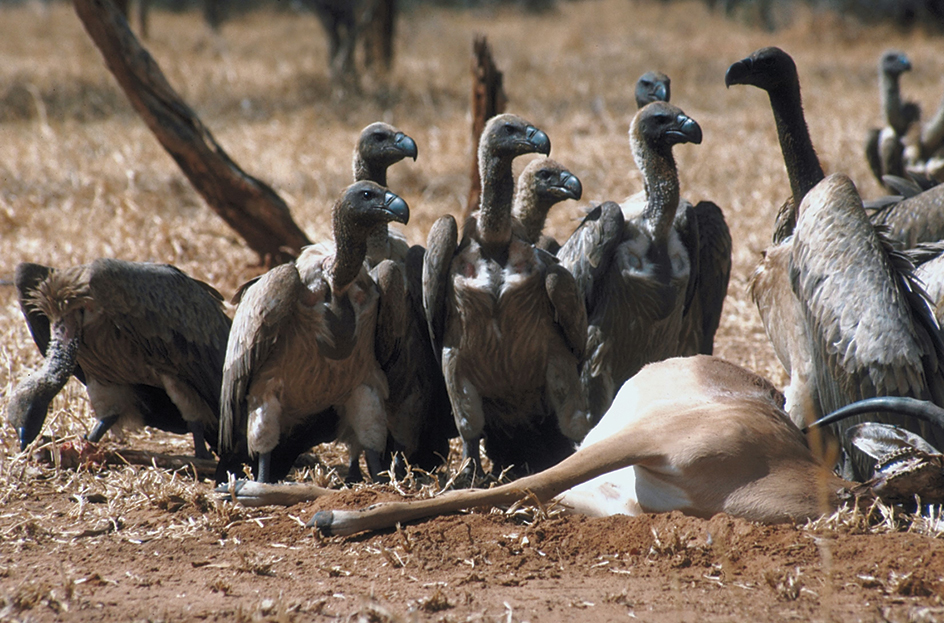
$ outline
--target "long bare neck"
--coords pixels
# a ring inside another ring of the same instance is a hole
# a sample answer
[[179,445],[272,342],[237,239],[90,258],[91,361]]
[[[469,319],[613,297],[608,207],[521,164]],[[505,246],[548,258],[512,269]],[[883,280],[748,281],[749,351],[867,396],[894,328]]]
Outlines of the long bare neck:
[[367,243],[364,238],[351,235],[349,230],[344,226],[339,227],[335,225],[335,256],[327,271],[329,281],[336,292],[344,291],[356,278],[360,272],[367,253]]
[[548,212],[555,202],[551,199],[543,198],[526,186],[520,186],[515,194],[512,212],[514,217],[522,226],[528,241],[533,244],[537,242],[543,232]]
[[900,75],[887,72],[881,70],[880,75],[881,88],[880,93],[882,110],[885,116],[885,122],[898,133],[903,134],[907,128],[903,113],[899,81]]
[[[368,232],[366,254],[367,260],[372,267],[388,257],[388,224],[380,222],[371,227]],[[387,166],[365,160],[359,151],[355,151],[353,163],[354,177],[355,182],[369,180],[385,187],[387,186]]]
[[812,143],[803,112],[799,86],[795,84],[770,93],[770,100],[777,128],[780,143],[792,191],[794,205],[798,206],[808,191],[825,177],[824,173]]
[[478,230],[481,241],[487,244],[507,244],[511,238],[511,216],[514,191],[514,181],[511,157],[485,156],[480,159],[480,176],[482,180],[482,190],[478,223]]
[[676,164],[672,155],[670,146],[659,150],[646,148],[642,153],[636,155],[637,164],[644,176],[647,202],[642,214],[644,220],[650,228],[654,242],[663,243],[667,241],[676,213],[679,201],[679,182]]

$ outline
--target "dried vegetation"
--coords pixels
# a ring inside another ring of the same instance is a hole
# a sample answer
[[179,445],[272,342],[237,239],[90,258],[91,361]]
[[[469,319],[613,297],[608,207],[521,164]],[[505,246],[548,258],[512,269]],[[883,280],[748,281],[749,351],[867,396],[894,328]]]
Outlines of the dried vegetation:
[[[411,204],[410,241],[421,242],[439,214],[461,214],[469,181],[468,67],[473,33],[487,33],[505,78],[511,109],[548,131],[555,156],[582,179],[587,202],[621,198],[642,187],[626,141],[635,79],[650,68],[672,76],[674,101],[703,126],[705,142],[677,150],[684,196],[711,199],[723,206],[734,237],[734,271],[715,353],[760,372],[781,386],[786,380],[745,291],[748,278],[770,235],[773,213],[789,191],[767,101],[758,90],[723,88],[724,68],[762,45],[779,44],[798,60],[811,134],[827,170],[848,172],[868,197],[880,193],[862,158],[863,131],[878,119],[875,60],[886,46],[905,49],[917,68],[904,79],[903,90],[930,112],[939,102],[944,64],[939,40],[857,25],[830,14],[801,14],[790,29],[773,36],[710,15],[702,3],[587,0],[534,16],[503,9],[466,13],[428,7],[402,16],[394,72],[386,79],[367,78],[360,100],[333,94],[326,73],[326,45],[314,16],[285,11],[246,13],[213,35],[196,13],[153,13],[148,49],[234,160],[279,191],[313,240],[328,236],[330,204],[351,177],[350,154],[359,128],[379,118],[394,123],[417,139],[420,157],[392,168],[389,184]],[[938,535],[939,518],[902,518],[894,509],[844,510],[801,529],[773,531],[736,522],[727,528],[679,517],[599,523],[560,517],[556,509],[521,506],[506,513],[450,518],[368,539],[320,539],[300,527],[312,509],[246,510],[221,501],[186,474],[135,466],[62,468],[17,453],[14,432],[4,426],[0,441],[0,619],[94,619],[218,617],[246,621],[328,617],[359,621],[496,619],[565,620],[589,610],[604,618],[660,609],[707,620],[767,615],[827,618],[883,613],[901,620],[935,620],[944,570],[939,560],[930,572],[899,562],[845,576],[857,588],[829,597],[843,555],[850,570],[857,565],[845,542],[878,532],[929,564],[942,556],[938,540],[902,541],[902,530]],[[17,307],[11,281],[16,263],[29,260],[62,267],[105,256],[172,263],[230,296],[242,282],[260,272],[255,258],[203,203],[130,108],[66,2],[0,7],[0,413],[15,381],[40,361]],[[45,431],[63,443],[80,439],[93,422],[84,389],[73,380],[53,403]],[[189,440],[142,431],[108,442],[188,455]],[[343,454],[327,446],[321,459],[298,476],[336,487]],[[570,233],[583,209],[571,202],[553,211],[549,228],[560,239]],[[390,488],[363,486],[345,493],[340,502],[356,506],[393,494]],[[431,495],[431,482],[421,474],[399,488],[411,495]],[[758,540],[771,569],[761,572],[751,557]],[[199,593],[207,613],[176,597]],[[684,591],[671,603],[662,592],[666,584]],[[155,596],[150,603],[131,598],[140,588]]]

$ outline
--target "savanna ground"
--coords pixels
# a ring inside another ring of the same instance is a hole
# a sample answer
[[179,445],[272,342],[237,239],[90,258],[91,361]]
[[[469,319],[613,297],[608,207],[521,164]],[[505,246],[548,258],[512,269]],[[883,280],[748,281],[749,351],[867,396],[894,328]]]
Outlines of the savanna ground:
[[[590,520],[533,508],[445,517],[381,534],[324,540],[302,525],[318,508],[359,505],[392,495],[390,487],[364,486],[306,506],[245,510],[216,499],[209,483],[149,467],[68,468],[17,454],[14,431],[5,426],[0,435],[0,620],[171,620],[546,621],[602,620],[699,621],[770,620],[903,621],[944,619],[944,546],[933,523],[901,521],[889,511],[878,524],[847,513],[804,526],[765,527],[721,516],[705,521],[674,515]],[[833,15],[798,13],[791,27],[771,35],[708,13],[703,4],[584,0],[535,17],[508,10],[458,12],[427,7],[402,15],[394,72],[385,80],[367,78],[360,99],[332,93],[327,77],[325,41],[312,15],[265,9],[235,18],[214,36],[196,13],[153,12],[148,49],[236,162],[275,187],[313,240],[329,236],[329,206],[350,178],[351,149],[359,129],[377,119],[389,120],[417,139],[421,157],[392,168],[389,185],[411,204],[410,241],[421,243],[436,216],[462,211],[470,159],[468,67],[473,33],[487,33],[506,81],[510,107],[549,133],[554,155],[583,180],[586,203],[624,196],[642,186],[627,144],[634,80],[649,68],[671,75],[673,100],[703,126],[705,142],[676,148],[684,196],[713,199],[724,208],[734,238],[734,270],[715,352],[783,384],[786,380],[746,293],[746,282],[771,233],[774,210],[789,190],[765,95],[747,87],[723,88],[724,69],[760,46],[776,44],[792,53],[799,66],[810,130],[826,169],[849,173],[867,197],[880,193],[861,155],[865,129],[878,121],[875,60],[887,46],[906,50],[917,69],[903,78],[904,90],[930,114],[942,95],[942,39],[847,22]],[[16,263],[26,260],[64,267],[103,256],[172,263],[230,295],[258,271],[257,260],[204,204],[130,108],[68,4],[30,4],[0,8],[0,407],[16,380],[41,361],[20,316],[11,282]],[[92,421],[84,390],[73,380],[53,404],[44,434],[75,442]],[[146,431],[108,440],[107,445],[190,454],[190,440]],[[301,477],[336,485],[344,453],[329,446]],[[583,212],[572,201],[553,212],[549,229],[560,238],[568,235]]]

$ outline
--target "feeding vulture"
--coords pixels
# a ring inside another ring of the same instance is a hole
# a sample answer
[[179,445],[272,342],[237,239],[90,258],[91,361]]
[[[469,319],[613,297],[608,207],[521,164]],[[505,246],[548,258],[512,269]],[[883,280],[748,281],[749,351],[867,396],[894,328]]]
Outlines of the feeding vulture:
[[145,425],[180,434],[192,432],[196,457],[211,458],[207,444],[216,449],[222,368],[230,320],[223,311],[222,298],[211,286],[191,278],[173,266],[102,258],[87,264],[59,270],[32,263],[18,264],[15,279],[21,308],[37,345],[46,358],[41,369],[30,374],[13,390],[8,409],[8,418],[18,432],[23,449],[40,433],[50,402],[73,374],[85,385],[98,422],[87,438],[97,442],[115,423],[124,428]]

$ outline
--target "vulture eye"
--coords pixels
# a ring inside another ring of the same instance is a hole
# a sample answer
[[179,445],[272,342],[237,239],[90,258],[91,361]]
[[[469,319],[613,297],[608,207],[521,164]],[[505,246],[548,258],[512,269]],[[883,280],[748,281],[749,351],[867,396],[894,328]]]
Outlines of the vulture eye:
[[550,175],[550,171],[542,170],[537,173],[537,177],[542,180],[546,180],[550,179],[551,173]]
[[362,196],[365,200],[369,200],[371,197],[371,192],[367,190],[366,190],[362,192]]
[[506,135],[511,135],[515,133],[516,129],[514,125],[510,124],[505,124],[504,127],[504,131]]
[[382,133],[373,133],[372,137],[375,142],[381,142],[385,139],[385,135]]

